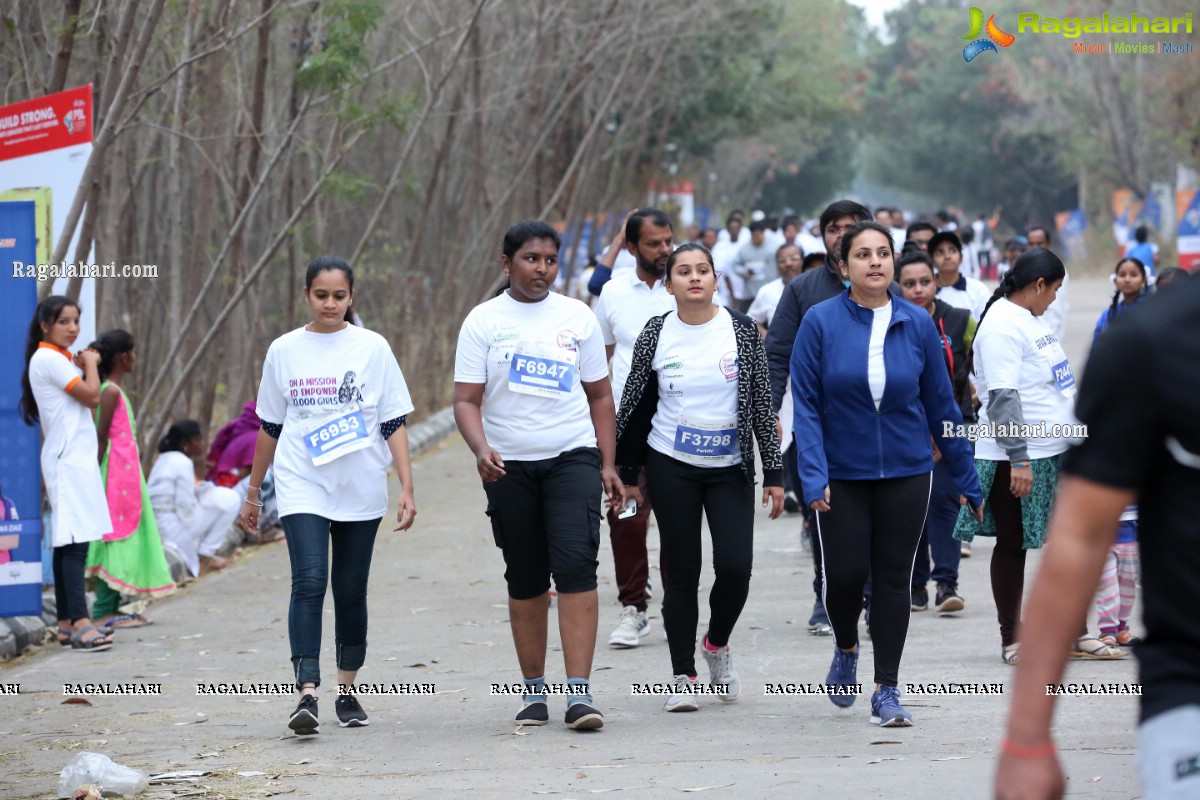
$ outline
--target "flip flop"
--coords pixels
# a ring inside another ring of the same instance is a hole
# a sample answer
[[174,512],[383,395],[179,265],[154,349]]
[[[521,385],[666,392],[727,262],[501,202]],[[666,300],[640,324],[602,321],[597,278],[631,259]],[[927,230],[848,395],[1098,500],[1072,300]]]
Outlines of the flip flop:
[[1095,636],[1085,636],[1078,639],[1075,644],[1075,648],[1071,654],[1072,658],[1099,660],[1116,660],[1128,658],[1128,653],[1119,648],[1110,646]]
[[[82,651],[98,652],[110,649],[113,643],[97,629],[95,625],[89,624],[82,629],[72,634],[71,639],[71,646],[73,650]],[[90,631],[99,634],[87,640],[83,638]]]

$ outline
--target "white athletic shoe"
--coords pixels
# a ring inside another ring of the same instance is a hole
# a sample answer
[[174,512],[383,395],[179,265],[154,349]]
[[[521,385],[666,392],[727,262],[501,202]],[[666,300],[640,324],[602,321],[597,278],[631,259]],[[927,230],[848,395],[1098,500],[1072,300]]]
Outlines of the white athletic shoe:
[[671,683],[674,692],[668,696],[663,708],[669,712],[682,712],[695,711],[699,709],[695,693],[696,679],[682,674],[673,676]]
[[610,646],[620,648],[633,648],[638,646],[641,638],[647,636],[651,631],[646,612],[639,612],[635,606],[625,606],[622,610],[619,623],[611,635],[609,641]]
[[716,651],[710,651],[706,645],[702,644],[701,649],[710,671],[710,685],[722,685],[726,687],[726,691],[718,695],[723,702],[734,702],[739,698],[741,690],[740,680],[736,670],[733,665],[729,645],[724,646]]

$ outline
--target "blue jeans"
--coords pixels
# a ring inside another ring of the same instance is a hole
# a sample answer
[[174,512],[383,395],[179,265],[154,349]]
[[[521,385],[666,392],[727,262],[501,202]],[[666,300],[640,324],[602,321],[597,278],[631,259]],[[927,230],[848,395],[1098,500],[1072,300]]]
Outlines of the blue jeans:
[[[961,545],[952,535],[959,512],[959,491],[944,461],[939,461],[934,467],[932,484],[926,521],[918,547],[912,575],[912,586],[924,588],[931,578],[935,583],[944,584],[957,588],[961,555]],[[933,563],[932,575],[930,568],[931,554]]]
[[381,518],[354,522],[332,521],[314,514],[294,514],[282,517],[291,564],[292,582],[288,621],[291,656],[298,689],[307,682],[320,686],[319,658],[322,632],[322,612],[327,585],[330,581],[329,542],[332,538],[332,583],[335,617],[336,664],[339,669],[356,672],[365,661],[367,625],[367,587],[374,542]]

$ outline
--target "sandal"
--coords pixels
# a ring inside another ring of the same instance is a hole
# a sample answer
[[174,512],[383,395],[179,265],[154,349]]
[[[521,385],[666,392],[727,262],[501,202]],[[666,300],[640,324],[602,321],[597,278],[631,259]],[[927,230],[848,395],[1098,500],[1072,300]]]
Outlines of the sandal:
[[1131,647],[1140,643],[1141,639],[1132,633],[1127,629],[1123,629],[1117,633],[1116,638],[1117,645],[1123,647]]
[[1020,647],[1019,643],[1014,643],[1002,648],[1002,659],[1006,664],[1015,665],[1019,663],[1019,653]]
[[72,630],[56,626],[55,629],[55,633],[58,643],[62,646],[70,646],[72,642],[71,643]]
[[1127,658],[1128,654],[1122,649],[1106,644],[1103,640],[1090,635],[1079,638],[1076,642],[1074,649],[1070,655],[1074,658],[1101,660],[1117,660]]
[[[113,642],[98,630],[95,625],[90,624],[71,635],[70,642],[72,649],[80,651],[102,651],[111,649]],[[97,634],[89,639],[83,638],[90,632]]]

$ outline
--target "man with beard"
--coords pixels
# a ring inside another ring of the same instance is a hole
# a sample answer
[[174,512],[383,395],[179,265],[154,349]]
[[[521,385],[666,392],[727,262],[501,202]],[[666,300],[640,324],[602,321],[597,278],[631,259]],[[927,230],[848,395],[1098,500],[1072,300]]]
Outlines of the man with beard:
[[[634,343],[649,320],[675,308],[675,300],[666,292],[663,282],[667,259],[673,250],[673,230],[669,217],[659,209],[641,208],[627,218],[623,232],[618,233],[605,258],[615,258],[616,251],[625,248],[636,260],[636,269],[618,275],[606,284],[594,309],[612,366],[612,388],[616,408],[620,408],[622,391],[631,366]],[[638,482],[644,501],[631,516],[625,516],[621,508],[609,509],[608,516],[619,598],[622,608],[619,623],[608,641],[612,647],[633,648],[651,631],[647,617],[649,566],[646,541],[651,502],[646,490],[644,471]]]
[[[845,291],[837,256],[843,232],[859,221],[873,219],[870,210],[855,201],[843,199],[828,205],[820,216],[820,231],[824,241],[826,257],[824,266],[802,274],[788,283],[776,308],[765,342],[771,382],[773,407],[778,416],[789,381],[792,351],[803,316],[812,307]],[[813,589],[816,597],[808,631],[814,635],[830,635],[832,631],[823,603],[822,564],[820,548],[814,538],[812,550],[815,570]],[[806,510],[805,516],[811,531],[815,531],[811,510]],[[807,443],[795,442],[794,447],[805,447]]]

